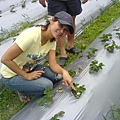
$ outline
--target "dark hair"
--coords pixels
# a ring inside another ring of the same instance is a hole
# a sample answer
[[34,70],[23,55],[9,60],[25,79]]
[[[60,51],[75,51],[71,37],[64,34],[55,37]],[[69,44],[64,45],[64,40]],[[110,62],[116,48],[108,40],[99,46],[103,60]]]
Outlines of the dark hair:
[[[41,30],[44,31],[46,31],[47,30],[49,25],[50,25],[50,20],[49,23],[48,21],[46,25],[36,25],[36,27],[37,27],[41,26]],[[51,38],[50,41],[51,42],[55,41],[55,38]]]

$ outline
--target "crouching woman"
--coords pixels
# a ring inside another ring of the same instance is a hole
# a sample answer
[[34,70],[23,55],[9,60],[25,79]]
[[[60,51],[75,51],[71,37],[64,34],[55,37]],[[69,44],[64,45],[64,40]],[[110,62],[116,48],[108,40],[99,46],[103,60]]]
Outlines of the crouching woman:
[[[43,26],[44,25],[37,27],[32,27],[25,30],[20,34],[12,45],[3,55],[1,59],[2,65],[1,71],[3,83],[9,88],[13,90],[18,92],[19,97],[22,102],[26,102],[30,100],[29,99],[26,95],[35,94],[44,94],[44,90],[49,87],[53,88],[54,84],[60,80],[64,80],[63,81],[66,86],[70,86],[74,88],[73,84],[72,83],[72,78],[67,71],[57,64],[56,59],[55,53],[56,47],[56,40],[61,37],[65,37],[70,31],[71,35],[74,31],[72,17],[67,13],[63,11],[60,12],[56,13],[54,17],[52,17],[50,21],[47,25]],[[43,69],[43,65],[41,65],[42,62],[45,57],[49,58],[48,59],[49,65],[44,68]],[[55,77],[59,74],[63,75],[62,76],[62,79],[57,79],[57,77]]]

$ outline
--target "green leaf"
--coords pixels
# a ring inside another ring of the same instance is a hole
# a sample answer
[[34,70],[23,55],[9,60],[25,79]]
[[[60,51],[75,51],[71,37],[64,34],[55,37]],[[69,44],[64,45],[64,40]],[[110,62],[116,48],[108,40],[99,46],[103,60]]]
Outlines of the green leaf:
[[44,94],[48,94],[53,92],[53,89],[51,88],[46,88],[46,91],[45,89]]
[[107,120],[104,115],[102,115],[104,119],[105,120]]
[[43,106],[45,102],[45,100],[41,98],[38,102],[41,106]]

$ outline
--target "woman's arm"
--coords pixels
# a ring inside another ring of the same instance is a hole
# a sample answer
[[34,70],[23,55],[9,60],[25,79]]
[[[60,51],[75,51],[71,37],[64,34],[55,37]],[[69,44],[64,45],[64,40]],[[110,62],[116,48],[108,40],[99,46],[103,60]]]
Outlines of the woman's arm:
[[48,59],[50,68],[55,72],[63,75],[63,81],[66,86],[71,86],[75,91],[75,89],[72,82],[73,81],[72,78],[66,70],[64,69],[58,64],[57,63],[56,61],[55,50],[51,50],[48,55]]
[[13,60],[17,57],[23,52],[21,48],[15,43],[4,53],[4,54],[1,59],[1,62],[4,64],[14,72],[18,75],[28,80],[36,79],[41,76],[42,72],[40,71],[35,71],[31,73],[27,73],[18,66]]

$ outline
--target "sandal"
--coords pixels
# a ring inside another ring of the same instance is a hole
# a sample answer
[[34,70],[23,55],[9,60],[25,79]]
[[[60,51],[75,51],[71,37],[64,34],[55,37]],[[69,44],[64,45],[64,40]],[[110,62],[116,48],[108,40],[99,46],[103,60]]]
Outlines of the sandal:
[[65,57],[60,57],[58,61],[58,63],[60,66],[64,66],[65,65],[67,60],[69,59]]
[[18,91],[18,95],[21,102],[26,102],[30,101],[30,99],[28,95],[20,94]]
[[66,49],[67,52],[74,54],[76,54],[80,52],[80,50],[79,50],[75,47],[70,48],[72,49]]

